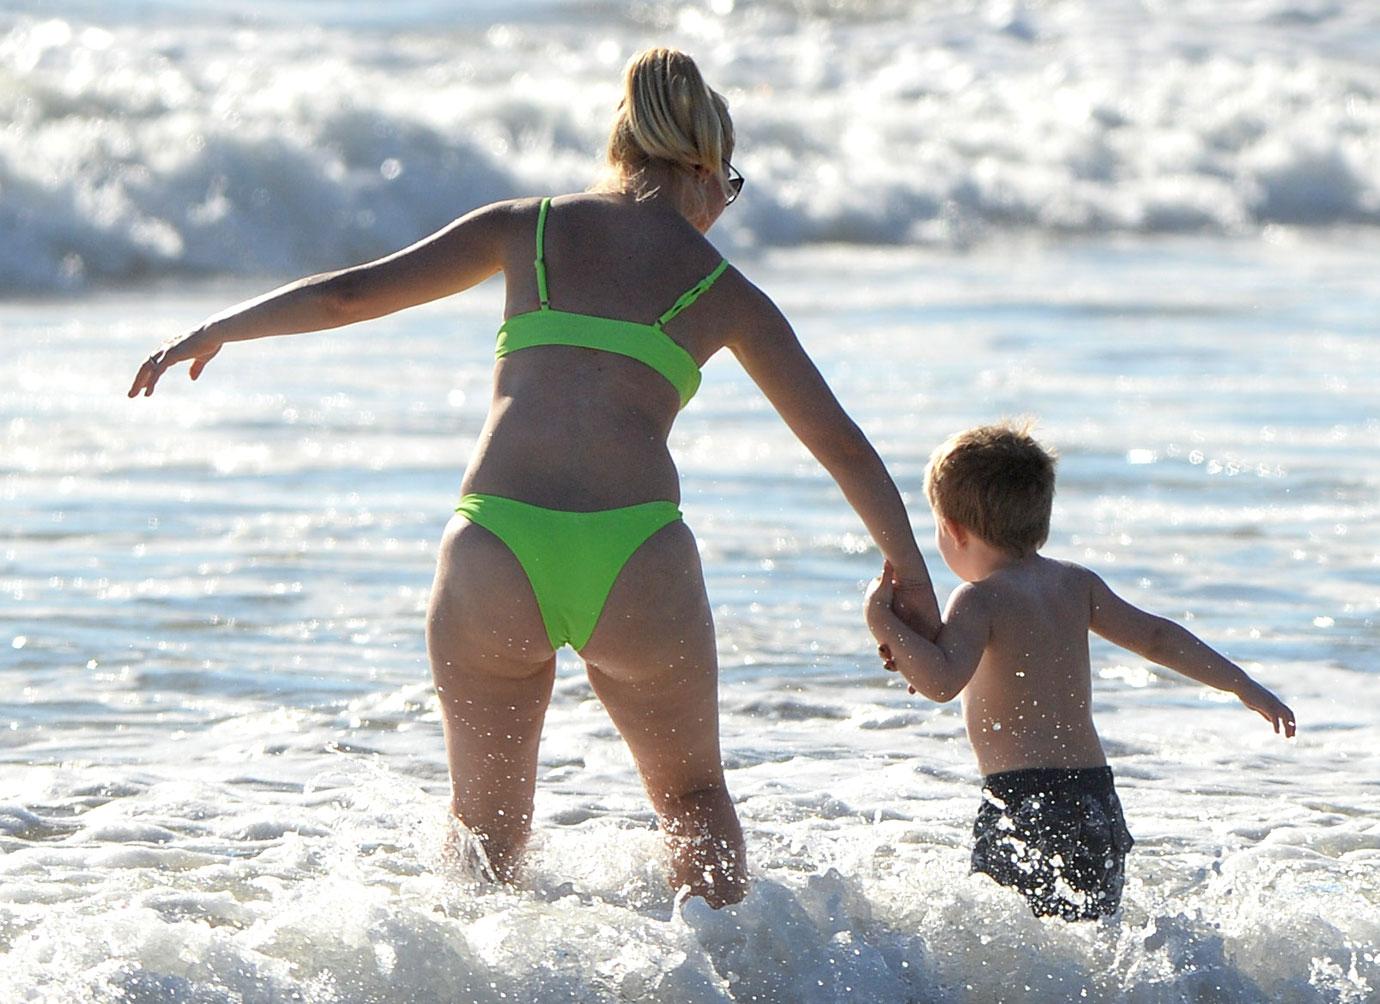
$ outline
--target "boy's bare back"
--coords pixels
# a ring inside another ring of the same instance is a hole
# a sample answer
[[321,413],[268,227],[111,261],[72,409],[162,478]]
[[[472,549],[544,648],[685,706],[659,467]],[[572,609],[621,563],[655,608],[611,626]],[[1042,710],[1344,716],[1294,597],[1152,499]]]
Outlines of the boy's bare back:
[[[1029,767],[1096,767],[1107,763],[1091,716],[1091,688],[1088,640],[1092,606],[1091,575],[1082,567],[1049,559],[1037,554],[961,588],[950,603],[951,614],[975,618],[974,628],[987,631],[987,642],[975,673],[961,694],[968,735],[983,775]],[[964,603],[958,593],[973,591],[978,602]]]

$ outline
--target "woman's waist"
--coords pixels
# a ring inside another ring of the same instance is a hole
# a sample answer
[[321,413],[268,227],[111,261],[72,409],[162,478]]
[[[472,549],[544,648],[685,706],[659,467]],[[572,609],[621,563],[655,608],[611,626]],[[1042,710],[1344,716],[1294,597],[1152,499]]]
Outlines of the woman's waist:
[[462,481],[461,493],[499,496],[550,509],[587,512],[618,508],[654,501],[680,504],[679,475],[667,451],[630,450],[616,456],[593,458],[587,455],[576,457],[556,451],[535,453],[530,451],[512,452],[491,439],[471,462]]

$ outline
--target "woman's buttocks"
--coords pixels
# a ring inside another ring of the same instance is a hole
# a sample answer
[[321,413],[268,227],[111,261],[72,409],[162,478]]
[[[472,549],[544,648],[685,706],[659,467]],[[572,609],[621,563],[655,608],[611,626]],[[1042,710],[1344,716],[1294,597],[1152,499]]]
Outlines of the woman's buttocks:
[[591,511],[655,500],[679,501],[679,478],[666,442],[680,402],[675,391],[664,379],[634,360],[586,349],[553,346],[528,349],[500,361],[496,375],[494,400],[462,490],[507,496],[554,509]]

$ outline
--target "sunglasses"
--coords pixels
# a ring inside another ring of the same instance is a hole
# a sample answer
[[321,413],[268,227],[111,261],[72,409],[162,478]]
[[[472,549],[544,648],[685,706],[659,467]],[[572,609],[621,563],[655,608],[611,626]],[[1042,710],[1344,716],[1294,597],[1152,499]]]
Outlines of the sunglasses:
[[724,164],[726,169],[725,174],[729,191],[725,201],[725,207],[732,204],[739,196],[745,183],[745,179],[729,161],[725,160]]

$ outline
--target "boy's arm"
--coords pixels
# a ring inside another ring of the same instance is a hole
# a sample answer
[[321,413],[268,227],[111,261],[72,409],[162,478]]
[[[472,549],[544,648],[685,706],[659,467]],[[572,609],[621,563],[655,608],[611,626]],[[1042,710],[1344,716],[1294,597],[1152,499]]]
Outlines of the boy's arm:
[[889,668],[898,670],[914,690],[937,702],[947,702],[957,696],[971,679],[980,661],[989,634],[990,617],[983,593],[968,583],[964,583],[951,595],[937,640],[932,642],[908,627],[891,609],[892,589],[891,575],[889,569],[873,584],[867,598],[867,621]]
[[1248,707],[1272,723],[1276,734],[1283,728],[1287,738],[1295,735],[1296,725],[1294,713],[1271,692],[1256,682],[1237,665],[1217,652],[1192,633],[1177,623],[1142,610],[1118,596],[1095,573],[1085,570],[1090,582],[1090,627],[1094,632],[1121,647],[1206,685],[1234,694]]

